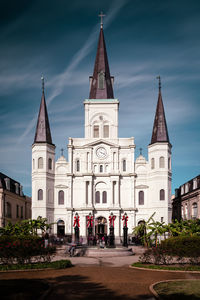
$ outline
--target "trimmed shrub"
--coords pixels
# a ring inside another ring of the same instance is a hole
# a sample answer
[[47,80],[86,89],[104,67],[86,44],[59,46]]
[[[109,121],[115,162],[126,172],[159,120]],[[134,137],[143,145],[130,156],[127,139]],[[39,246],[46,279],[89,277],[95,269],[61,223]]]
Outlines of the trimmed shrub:
[[7,236],[3,235],[5,236],[0,236],[0,262],[4,264],[8,264],[19,263],[17,264],[31,263],[31,262],[33,258],[39,262],[42,261],[48,262],[51,261],[51,257],[55,252],[55,247],[49,247],[45,248],[44,245],[44,241],[42,238],[35,236],[29,236],[21,238],[19,238],[15,236]]
[[166,251],[167,254],[174,256],[191,258],[200,257],[200,237],[198,236],[179,236],[175,237],[172,237],[161,242],[160,248],[161,248]]

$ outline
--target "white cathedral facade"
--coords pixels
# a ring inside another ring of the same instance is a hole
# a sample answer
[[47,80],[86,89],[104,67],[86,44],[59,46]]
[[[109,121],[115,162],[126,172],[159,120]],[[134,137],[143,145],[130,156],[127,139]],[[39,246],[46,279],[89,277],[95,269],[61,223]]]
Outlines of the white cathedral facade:
[[63,155],[55,162],[55,146],[52,141],[44,93],[43,89],[34,142],[32,146],[32,219],[41,216],[47,218],[49,223],[54,223],[53,234],[74,235],[74,229],[73,225],[75,214],[79,214],[80,224],[80,235],[87,237],[87,215],[92,215],[94,219],[93,234],[99,235],[99,229],[104,234],[109,234],[109,217],[111,213],[116,216],[114,225],[115,231],[115,238],[119,239],[123,234],[123,225],[122,216],[126,213],[128,217],[128,233],[132,234],[132,230],[141,220],[147,220],[155,211],[154,220],[168,223],[171,219],[171,145],[169,141],[160,85],[151,141],[148,147],[148,161],[141,154],[135,160],[135,143],[134,138],[118,138],[118,123],[119,103],[118,99],[114,98],[113,87],[114,78],[110,74],[102,25],[101,26],[93,75],[90,79],[90,97],[84,101],[85,113],[85,136],[81,138],[69,138],[68,147],[68,162]]

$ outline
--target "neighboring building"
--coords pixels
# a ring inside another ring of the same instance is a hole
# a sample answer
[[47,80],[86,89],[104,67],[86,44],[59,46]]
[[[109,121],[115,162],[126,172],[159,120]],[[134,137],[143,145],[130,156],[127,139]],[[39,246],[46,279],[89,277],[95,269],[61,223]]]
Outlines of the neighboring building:
[[114,79],[110,73],[103,31],[103,26],[101,26],[93,75],[90,79],[90,97],[84,101],[85,113],[85,138],[69,138],[68,151],[68,162],[63,155],[55,162],[55,146],[52,141],[44,93],[43,89],[34,142],[32,146],[32,218],[40,216],[47,218],[49,223],[55,222],[54,233],[73,234],[73,223],[74,217],[77,212],[80,217],[80,235],[87,236],[86,218],[91,212],[95,221],[94,233],[109,233],[109,217],[112,212],[116,216],[115,225],[115,236],[119,239],[123,233],[123,223],[121,219],[123,214],[127,212],[129,233],[141,220],[146,220],[155,212],[154,220],[167,222],[171,220],[171,146],[169,140],[161,92],[161,85],[159,79],[159,92],[151,142],[148,147],[148,161],[141,154],[135,161],[135,145],[134,138],[118,138],[118,121],[119,101],[114,96],[113,87]]
[[175,190],[175,198],[173,199],[172,208],[173,206],[172,213],[172,218],[173,220],[177,219],[179,221],[182,219],[193,219],[200,218],[200,175],[198,175],[198,176],[185,183]]
[[14,224],[15,223],[22,220],[31,218],[31,198],[26,196],[23,194],[22,185],[18,182],[12,179],[6,175],[2,173],[0,173],[0,223],[0,227],[5,227],[9,221]]

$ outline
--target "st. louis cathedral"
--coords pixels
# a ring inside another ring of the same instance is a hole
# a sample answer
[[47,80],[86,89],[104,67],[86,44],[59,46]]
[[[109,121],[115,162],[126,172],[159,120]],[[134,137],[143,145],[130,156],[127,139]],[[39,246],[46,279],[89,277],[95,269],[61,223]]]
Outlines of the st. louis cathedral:
[[141,154],[135,159],[135,143],[134,138],[118,138],[118,122],[119,100],[114,97],[114,77],[110,75],[110,72],[102,23],[101,25],[93,74],[90,78],[90,88],[89,99],[84,99],[85,117],[85,136],[81,138],[69,138],[68,147],[68,162],[63,155],[55,162],[55,146],[52,140],[45,99],[44,89],[43,89],[32,152],[32,218],[40,216],[47,218],[49,223],[54,223],[53,234],[74,235],[74,217],[78,215],[80,222],[80,235],[87,237],[87,217],[92,215],[94,222],[93,231],[94,235],[109,233],[109,217],[112,213],[115,217],[114,227],[115,231],[115,239],[119,240],[123,233],[122,231],[123,225],[122,216],[126,213],[128,217],[127,225],[130,234],[133,227],[143,220],[147,220],[155,211],[154,220],[168,223],[171,218],[171,145],[169,139],[162,98],[160,82],[159,83],[158,99],[151,140],[148,146],[148,160]]

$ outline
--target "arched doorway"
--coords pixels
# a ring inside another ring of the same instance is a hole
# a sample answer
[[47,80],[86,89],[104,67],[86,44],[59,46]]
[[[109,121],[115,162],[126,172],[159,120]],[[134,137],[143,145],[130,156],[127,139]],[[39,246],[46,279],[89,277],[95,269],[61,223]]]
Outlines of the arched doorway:
[[64,236],[65,234],[65,222],[63,220],[59,220],[57,223],[57,236]]
[[100,239],[104,236],[107,236],[107,221],[105,217],[99,216],[101,217],[96,218],[95,221],[95,235],[99,237],[97,238],[101,238]]

